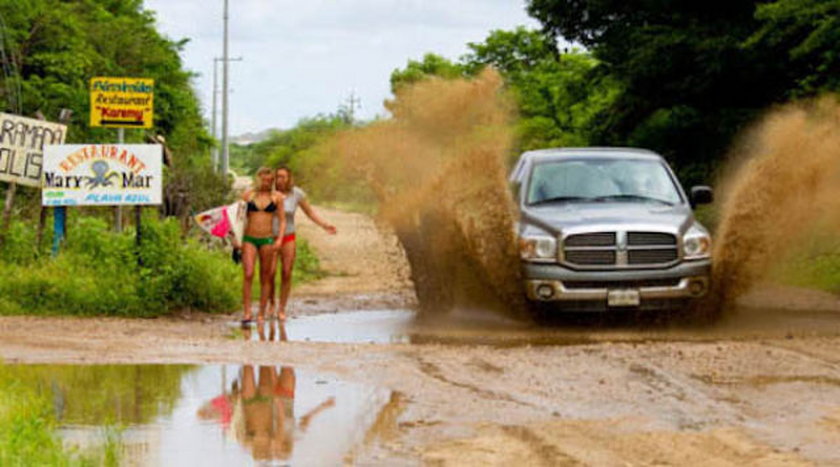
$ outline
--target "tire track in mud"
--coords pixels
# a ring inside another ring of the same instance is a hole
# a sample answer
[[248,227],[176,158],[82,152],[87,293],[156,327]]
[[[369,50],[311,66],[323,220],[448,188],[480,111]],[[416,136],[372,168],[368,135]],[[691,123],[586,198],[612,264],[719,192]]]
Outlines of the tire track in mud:
[[532,453],[536,455],[538,461],[542,461],[541,465],[552,466],[560,465],[573,467],[586,465],[586,464],[569,455],[542,437],[533,429],[523,426],[517,426],[505,425],[501,427],[503,433],[520,441],[526,445]]
[[[628,371],[653,390],[656,397],[662,397],[678,402],[673,407],[673,412],[677,419],[678,429],[697,429],[745,420],[745,417],[735,405],[738,401],[718,395],[709,394],[708,387],[701,388],[691,382],[691,378],[673,374],[660,367],[651,364],[631,363],[628,367]],[[709,418],[705,414],[710,407],[715,407],[714,414],[720,414],[713,418]],[[692,414],[685,409],[689,407],[695,408],[701,406],[699,410],[701,414]],[[703,383],[699,378],[695,381]]]
[[793,353],[812,360],[820,362],[828,366],[832,370],[836,372],[840,372],[840,358],[836,359],[830,359],[822,355],[812,351],[805,350],[793,345],[782,343],[773,344],[765,342],[761,342],[763,346],[771,348],[778,349]]
[[548,408],[539,406],[531,403],[518,400],[510,395],[481,388],[471,384],[456,381],[447,377],[439,366],[431,362],[425,360],[421,357],[417,357],[418,367],[421,372],[434,379],[448,385],[464,389],[485,399],[496,400],[507,402],[543,411],[549,410]]

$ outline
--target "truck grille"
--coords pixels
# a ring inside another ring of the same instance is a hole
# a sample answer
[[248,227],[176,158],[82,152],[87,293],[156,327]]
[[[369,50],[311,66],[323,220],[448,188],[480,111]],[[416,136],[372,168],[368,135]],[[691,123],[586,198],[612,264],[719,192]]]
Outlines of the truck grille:
[[614,265],[616,262],[616,250],[574,250],[566,252],[566,260],[569,262],[582,265]]
[[616,244],[616,232],[605,232],[603,233],[596,233],[573,235],[566,238],[565,245],[571,247],[600,246],[612,246]]
[[672,234],[653,232],[628,232],[628,245],[632,246],[643,245],[676,245],[676,238]]
[[563,241],[563,261],[571,266],[577,266],[593,269],[614,269],[630,267],[665,267],[679,260],[678,244],[677,237],[673,234],[661,232],[622,232],[600,232],[570,235]]
[[627,256],[628,260],[628,264],[635,265],[666,263],[673,261],[677,259],[677,252],[676,247],[672,249],[635,250],[629,250]]

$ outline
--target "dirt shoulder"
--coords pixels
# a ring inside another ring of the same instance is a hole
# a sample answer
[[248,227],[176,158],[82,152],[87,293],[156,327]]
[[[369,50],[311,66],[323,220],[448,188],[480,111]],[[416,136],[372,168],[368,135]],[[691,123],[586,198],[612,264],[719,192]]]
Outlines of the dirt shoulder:
[[301,237],[310,242],[321,262],[322,267],[329,275],[322,280],[302,285],[293,292],[300,296],[318,296],[349,293],[358,294],[381,292],[409,292],[411,287],[407,260],[395,237],[386,226],[376,224],[369,216],[320,207],[314,207],[321,216],[337,227],[338,235],[329,235],[303,214],[297,214],[296,225]]

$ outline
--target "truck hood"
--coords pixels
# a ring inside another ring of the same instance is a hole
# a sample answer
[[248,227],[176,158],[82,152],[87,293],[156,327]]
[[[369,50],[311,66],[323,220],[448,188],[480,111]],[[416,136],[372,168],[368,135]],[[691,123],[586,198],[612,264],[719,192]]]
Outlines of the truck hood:
[[523,208],[521,212],[520,225],[520,232],[529,225],[539,228],[553,235],[558,235],[563,231],[582,229],[593,231],[606,231],[639,229],[670,232],[682,234],[694,223],[693,213],[689,207],[684,205],[669,206],[651,203],[613,202],[603,203],[566,203]]

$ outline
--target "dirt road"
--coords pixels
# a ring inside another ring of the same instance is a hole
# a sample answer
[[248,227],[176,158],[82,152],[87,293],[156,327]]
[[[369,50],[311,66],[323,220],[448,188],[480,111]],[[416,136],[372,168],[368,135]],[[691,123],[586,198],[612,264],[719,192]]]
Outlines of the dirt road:
[[474,311],[461,311],[432,322],[412,321],[405,266],[393,239],[379,230],[364,216],[324,210],[324,215],[339,227],[339,237],[324,236],[303,220],[300,234],[311,241],[332,277],[297,289],[287,326],[290,342],[278,343],[247,339],[231,325],[235,315],[189,315],[150,320],[0,317],[0,355],[7,363],[219,363],[284,364],[392,390],[392,398],[377,411],[363,439],[345,458],[348,463],[383,465],[728,465],[840,465],[840,299],[825,293],[772,288],[753,293],[738,316],[716,327],[703,329],[635,323],[632,318],[603,318],[558,322],[545,328]]

